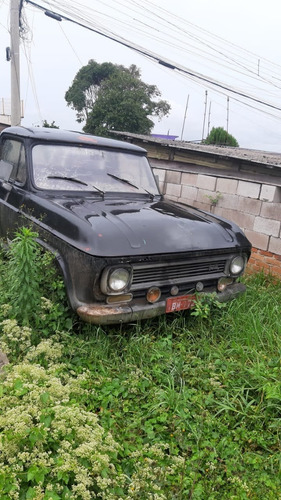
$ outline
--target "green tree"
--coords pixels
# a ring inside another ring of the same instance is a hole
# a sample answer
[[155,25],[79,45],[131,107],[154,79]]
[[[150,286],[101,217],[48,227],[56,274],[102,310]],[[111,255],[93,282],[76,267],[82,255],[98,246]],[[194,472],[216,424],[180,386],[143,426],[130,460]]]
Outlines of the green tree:
[[59,125],[58,127],[55,123],[55,121],[53,121],[50,123],[48,123],[46,119],[42,121],[42,127],[47,128],[52,128],[59,129]]
[[69,106],[76,110],[78,122],[86,121],[83,131],[100,135],[110,135],[110,130],[119,130],[137,133],[149,133],[154,124],[150,117],[156,117],[160,119],[168,114],[170,110],[170,106],[168,102],[159,99],[161,93],[155,85],[148,85],[141,80],[139,70],[134,64],[128,68],[110,63],[99,64],[92,60],[78,72],[71,86],[65,94],[65,98]]
[[72,84],[67,91],[65,95],[65,100],[67,101],[67,105],[76,111],[77,121],[80,123],[87,120],[89,112],[92,110],[98,91],[102,81],[110,77],[113,73],[113,72],[123,68],[122,66],[115,65],[111,63],[104,63],[100,64],[93,60],[90,60],[87,65],[82,67],[78,72],[75,77]]
[[238,141],[222,127],[217,127],[215,128],[213,127],[210,132],[206,139],[204,140],[204,144],[211,144],[228,146],[239,147]]

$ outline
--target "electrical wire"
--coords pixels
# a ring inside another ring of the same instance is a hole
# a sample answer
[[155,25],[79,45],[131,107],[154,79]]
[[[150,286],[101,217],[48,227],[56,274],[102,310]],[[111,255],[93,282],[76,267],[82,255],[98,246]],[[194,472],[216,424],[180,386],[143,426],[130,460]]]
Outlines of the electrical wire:
[[[28,55],[27,50],[27,45],[25,41],[23,45],[25,57],[27,63],[28,73],[29,80],[31,84],[32,91],[36,105],[38,114],[42,123],[42,120],[43,122],[40,106],[34,75],[32,66],[31,59]],[[27,102],[28,85],[27,83],[26,95],[26,99],[25,99]]]
[[[110,5],[105,1],[100,0],[99,4],[105,6],[112,15],[97,10],[96,4],[94,10],[88,6],[80,2],[74,2],[70,0],[68,2],[60,1],[60,10],[65,13],[71,13],[74,19],[85,22],[91,23],[92,26],[101,26],[101,23],[93,22],[94,17],[96,19],[100,16],[115,22],[128,26],[130,21],[130,27],[139,33],[141,33],[147,37],[145,38],[151,37],[153,40],[153,33],[140,31],[136,26],[135,17],[132,24],[131,13],[126,15],[126,21],[119,21],[117,13],[122,5],[122,17],[127,9],[128,13],[128,2],[133,6],[133,12],[144,12],[151,18],[160,19],[161,23],[167,27],[171,24],[170,19],[171,18],[177,19],[177,23],[173,22],[172,24],[173,30],[195,38],[197,42],[201,42],[212,50],[214,48],[210,44],[206,44],[204,41],[200,40],[198,36],[195,37],[191,34],[181,28],[181,24],[191,26],[196,26],[180,18],[172,13],[169,13],[163,9],[155,7],[156,9],[165,14],[165,17],[159,15],[150,8],[152,4],[142,0],[141,3],[134,0],[127,0],[124,8],[122,1],[117,0],[114,4]],[[236,80],[239,82],[239,78],[237,76],[239,72],[234,73],[232,66],[234,60],[232,56],[227,62],[227,56],[225,57],[225,61],[222,65],[222,61],[218,59],[218,55],[212,57],[215,59],[211,59],[205,48],[204,51],[195,46],[188,50],[182,45],[178,45],[177,47],[181,52],[185,51],[191,54],[193,49],[193,56],[195,60],[200,57],[204,59],[204,61],[216,62],[217,66],[219,63],[219,70],[223,77],[222,71],[223,67],[232,71],[232,83]],[[171,33],[169,32],[166,42],[168,45],[176,48],[176,41],[175,37],[170,37]],[[201,32],[204,32],[214,39],[222,40],[216,35],[211,34],[205,30],[198,27],[195,28]],[[280,89],[276,81],[270,83],[267,78],[258,77],[258,80],[262,81],[266,81],[272,85]],[[262,92],[264,90],[256,85],[251,84],[251,89]],[[56,5],[55,2],[48,1],[44,2],[51,8]],[[255,71],[250,69],[251,78],[255,78]],[[112,30],[107,31],[103,28],[104,34],[112,34]],[[161,32],[161,38],[157,41],[165,42],[163,38],[163,32]],[[241,75],[246,74],[247,67],[243,72],[239,71]],[[143,2],[149,5],[149,9],[143,6]],[[231,46],[239,47],[224,41],[223,42]],[[251,54],[243,49],[239,49],[244,53]],[[159,29],[155,30],[155,27],[150,27],[159,33]],[[280,97],[275,95],[271,92],[275,98]],[[237,63],[242,67],[242,63]],[[154,34],[154,40],[157,39]],[[174,42],[170,42],[173,38]],[[130,12],[132,9],[130,6]],[[83,11],[83,17],[81,14]],[[116,8],[114,9],[115,4]]]
[[[248,70],[254,74],[256,73],[256,62],[260,57],[248,51],[209,32],[166,10],[161,7],[157,7],[150,2],[143,0],[138,2],[135,0],[127,0],[126,3],[127,8],[129,2],[134,8],[134,12],[139,12],[139,15],[143,15],[144,12],[153,24],[153,16],[159,25],[159,21],[165,27],[165,31],[167,34],[167,27],[172,26],[173,32],[182,33],[186,36],[192,38],[201,45],[205,45],[211,51],[217,52],[219,54],[224,56],[231,64],[234,62],[234,55],[230,56],[225,53],[225,46],[231,47],[236,51],[240,51],[248,57],[254,57],[253,71],[245,66],[245,70]],[[99,3],[108,7],[110,12],[116,4],[116,9],[120,10],[120,5],[123,5],[121,0],[117,0],[113,5],[110,5],[105,1],[100,0]],[[206,41],[197,35],[197,37],[185,28],[193,28],[211,39],[211,43]],[[163,15],[161,16],[152,10],[152,6]],[[219,47],[218,43],[223,43],[223,50]],[[238,65],[243,66],[240,61],[236,61]],[[144,4],[148,4],[149,8],[145,8]],[[171,31],[169,32],[168,36],[170,40]],[[247,60],[244,56],[244,60],[248,63],[249,59]],[[134,21],[141,22],[138,20],[134,18]],[[156,28],[151,25],[152,30]],[[175,20],[172,24],[171,19]],[[116,11],[113,16],[116,17]],[[95,6],[95,12],[96,10],[96,4]]]
[[[6,27],[8,26],[6,26],[0,22],[0,26],[4,28],[5,31],[9,33],[9,29]],[[2,0],[1,5],[0,3],[0,8],[4,5],[6,5],[6,0]]]
[[[81,13],[83,10],[84,5],[81,3],[75,2],[74,7],[75,5],[75,9],[73,6],[73,2],[69,1],[70,2],[64,3],[63,0],[62,0],[60,4],[60,8],[65,12],[72,13],[73,15],[77,14],[77,10]],[[107,18],[111,20],[115,20],[116,22],[116,16],[114,11],[114,16],[98,11],[97,10],[96,5],[95,7],[95,11],[91,10],[88,6],[84,6],[86,10],[83,16],[84,21],[88,21],[87,22],[91,21],[91,19],[87,13],[92,12],[92,19],[94,11],[97,18],[97,14]],[[179,23],[175,24],[174,22],[173,24],[173,29],[186,34],[186,36],[193,36],[188,33],[189,32],[184,31],[179,28]],[[167,13],[170,15],[166,15],[166,16],[165,20],[162,15],[161,22],[166,22],[168,25],[171,24],[167,19],[169,20],[171,16],[175,16],[172,14],[167,12],[162,9],[162,11]],[[136,24],[136,19],[134,18],[130,20],[130,25],[136,31],[137,31]],[[144,11],[150,15],[150,17],[152,17],[153,11],[145,9],[144,10],[143,3],[142,3],[140,7],[141,7],[142,11]],[[231,58],[228,58],[228,68],[232,70],[231,65],[233,65],[233,61],[234,61],[233,57],[229,57]],[[206,44],[203,40],[200,41],[198,36],[197,35],[196,39],[202,43],[209,46],[209,48],[213,50],[213,46],[209,45],[211,44]],[[153,34],[152,33],[144,32],[147,37],[149,37],[153,38]],[[252,73],[254,78],[256,71],[256,67],[255,68],[255,70],[249,69],[250,73]],[[205,62],[206,60],[206,52],[205,54],[202,50],[201,52],[201,57],[205,58]],[[109,7],[109,4],[105,2],[100,1],[100,4],[102,4],[108,7]],[[116,3],[119,10],[119,6],[123,3],[117,0]],[[186,50],[183,45],[182,47],[178,46],[178,47],[181,51]],[[135,2],[130,2],[130,0],[128,1],[133,5],[139,5]],[[49,6],[53,5],[52,2],[46,2]],[[166,40],[166,43],[169,43],[171,47],[171,41]],[[112,5],[111,8],[107,11],[111,12],[113,8]],[[244,66],[240,63],[240,62],[236,63],[242,67]],[[271,84],[276,86],[276,82],[271,82]],[[258,78],[261,80],[265,80],[265,78],[261,77]],[[194,46],[194,50],[199,50],[199,49]],[[181,19],[176,17],[178,21],[182,21]],[[127,26],[129,23],[129,21],[125,21]],[[217,38],[219,38],[215,35],[209,35]],[[197,58],[200,54],[194,54]],[[81,15],[79,15],[79,19],[81,20],[82,19]],[[170,35],[170,31],[169,34],[169,40],[171,39]],[[162,37],[161,40],[163,42],[165,41]],[[156,16],[157,20],[160,16]],[[117,20],[118,24],[121,21]],[[190,22],[189,25],[193,26]],[[198,31],[199,30],[201,29],[197,27]],[[133,19],[134,23],[131,23]],[[245,52],[244,49],[239,49],[242,50]],[[225,59],[227,60],[227,58],[225,55]],[[122,20],[123,25],[125,24]],[[175,43],[172,45],[176,46]],[[221,60],[219,64],[221,65]],[[255,66],[256,66],[256,62],[255,60]],[[133,10],[136,12],[136,9]],[[78,10],[77,6],[79,6]],[[96,27],[97,23],[95,23]],[[246,72],[247,68],[245,68]],[[146,25],[148,26],[147,22]],[[140,31],[139,28],[138,31]],[[115,5],[114,3],[113,6]],[[123,11],[122,14],[124,13]],[[127,17],[129,20],[128,16]],[[141,22],[140,20],[139,23]],[[155,27],[154,30],[155,32]]]
[[[116,42],[140,54],[153,64],[157,62],[159,69],[166,74],[173,74],[173,78],[181,80],[188,80],[194,85],[195,93],[201,87],[224,97],[230,96],[235,104],[235,113],[239,114],[237,107],[242,109],[246,106],[253,113],[257,115],[261,113],[266,117],[280,122],[280,107],[274,101],[279,100],[281,84],[281,66],[217,36],[160,7],[156,7],[151,0],[116,0],[112,4],[105,0],[96,0],[94,7],[87,5],[82,1],[68,0],[60,0],[59,6],[55,0],[44,1],[45,6],[26,0],[27,2],[44,11],[49,10],[59,15],[64,19],[87,29]],[[161,53],[172,55],[169,60],[161,56]],[[185,67],[184,59],[188,59],[189,68]],[[78,56],[68,40],[69,44],[78,59]],[[138,39],[142,40],[140,46],[136,43]],[[197,71],[199,67],[204,67],[203,71]],[[225,108],[218,99],[217,104]],[[151,45],[156,52],[150,51]],[[146,47],[142,46],[145,41]]]
[[76,51],[75,50],[71,42],[67,36],[60,23],[59,26],[63,34],[72,50],[77,59],[81,65],[82,67],[83,63],[80,58]]
[[[242,89],[238,89],[226,83],[222,82],[198,72],[190,69],[173,61],[163,57],[116,34],[111,31],[105,29],[95,28],[80,21],[71,19],[71,18],[59,12],[52,11],[53,15],[59,16],[62,19],[69,21],[105,37],[141,54],[142,55],[153,60],[158,63],[168,68],[184,74],[186,76],[206,85],[210,85],[220,91],[227,92],[234,96],[238,96],[244,99],[252,101],[258,104],[274,110],[281,111],[281,108],[273,103],[266,101],[265,100],[250,94]],[[31,0],[26,0],[26,2],[42,10],[46,11],[46,8]],[[52,2],[45,2],[50,5]],[[60,9],[62,12],[63,8]]]

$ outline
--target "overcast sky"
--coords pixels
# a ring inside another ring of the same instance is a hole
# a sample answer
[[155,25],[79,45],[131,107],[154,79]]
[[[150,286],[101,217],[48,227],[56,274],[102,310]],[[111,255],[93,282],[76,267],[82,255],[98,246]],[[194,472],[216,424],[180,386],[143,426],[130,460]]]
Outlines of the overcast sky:
[[[100,63],[108,61],[127,66],[135,64],[141,69],[142,79],[147,83],[156,84],[162,94],[162,98],[170,102],[172,109],[170,115],[160,122],[155,122],[154,133],[181,136],[184,123],[183,140],[199,140],[214,126],[222,126],[235,136],[241,147],[281,152],[281,84],[281,38],[280,23],[281,5],[279,0],[237,0],[231,3],[224,0],[115,0],[48,0],[37,0],[38,4],[56,12],[89,21],[97,29],[107,30],[108,35],[117,35],[182,68],[183,72],[166,68],[132,50],[102,36],[64,20],[59,22],[49,18],[41,10],[23,1],[23,13],[27,21],[28,28],[21,44],[21,95],[26,110],[22,125],[40,125],[45,118],[49,122],[54,121],[61,128],[81,130],[82,126],[76,122],[75,112],[65,105],[64,95],[79,69],[93,59]],[[9,0],[0,0],[0,98],[10,98],[10,63],[6,61],[5,48],[10,45],[9,32]],[[187,100],[188,105],[185,123],[184,117]],[[208,84],[207,80],[216,84]]]

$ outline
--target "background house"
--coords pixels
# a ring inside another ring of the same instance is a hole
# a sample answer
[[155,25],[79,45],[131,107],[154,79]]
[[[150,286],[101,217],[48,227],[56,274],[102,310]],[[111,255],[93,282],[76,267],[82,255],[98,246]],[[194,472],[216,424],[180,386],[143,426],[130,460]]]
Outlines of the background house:
[[194,206],[233,221],[239,225],[253,245],[253,252],[248,268],[257,271],[263,269],[281,278],[281,154],[237,148],[204,145],[122,132],[115,133],[128,141],[143,147],[148,151],[148,156],[155,174],[158,178],[161,191],[166,197],[177,202]]

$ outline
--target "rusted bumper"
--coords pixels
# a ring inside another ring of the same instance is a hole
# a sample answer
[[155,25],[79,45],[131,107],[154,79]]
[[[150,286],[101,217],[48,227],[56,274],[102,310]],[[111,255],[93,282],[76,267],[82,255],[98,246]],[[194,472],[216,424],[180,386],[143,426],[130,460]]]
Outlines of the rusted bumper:
[[[126,323],[144,319],[152,318],[166,313],[166,303],[165,299],[154,304],[150,304],[142,299],[131,303],[114,306],[110,305],[96,304],[83,305],[79,306],[76,312],[85,322],[96,324],[109,324]],[[226,302],[232,300],[246,291],[246,286],[241,283],[235,283],[230,285],[222,292],[217,292],[216,297],[219,302]]]
[[84,305],[79,307],[76,312],[84,321],[95,324],[110,324],[125,323],[154,317],[165,313],[165,301],[162,301],[155,304],[150,304],[143,301],[139,304],[135,302],[131,305],[127,304],[123,304],[118,306],[94,304]]

